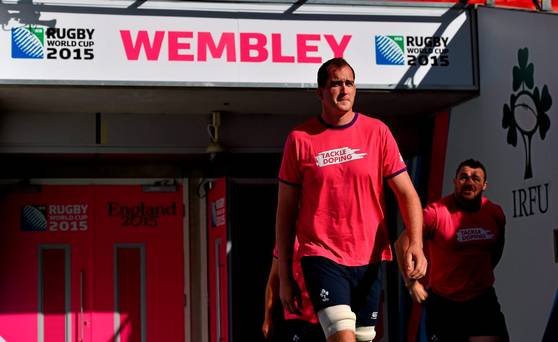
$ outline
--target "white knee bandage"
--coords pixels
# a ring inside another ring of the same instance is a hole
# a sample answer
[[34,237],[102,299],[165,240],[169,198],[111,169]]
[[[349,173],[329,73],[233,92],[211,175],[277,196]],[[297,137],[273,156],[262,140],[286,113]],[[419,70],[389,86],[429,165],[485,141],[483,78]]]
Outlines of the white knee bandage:
[[356,316],[351,310],[350,306],[346,305],[338,305],[324,308],[318,312],[318,317],[323,330],[326,337],[330,336],[341,330],[348,330],[355,331],[356,320]]
[[355,336],[356,334],[356,341],[361,342],[371,342],[374,338],[376,334],[374,326],[358,326],[360,327],[356,327]]

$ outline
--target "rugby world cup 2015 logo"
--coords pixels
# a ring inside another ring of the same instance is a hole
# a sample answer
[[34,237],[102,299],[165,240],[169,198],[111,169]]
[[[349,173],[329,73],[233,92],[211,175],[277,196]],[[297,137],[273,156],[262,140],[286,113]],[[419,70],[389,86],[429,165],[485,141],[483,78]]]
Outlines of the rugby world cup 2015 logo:
[[12,28],[11,32],[12,36],[12,58],[33,59],[44,59],[44,28],[28,26],[22,27]]
[[405,65],[404,46],[404,37],[400,36],[388,35],[390,36],[382,35],[375,35],[376,64],[381,65]]

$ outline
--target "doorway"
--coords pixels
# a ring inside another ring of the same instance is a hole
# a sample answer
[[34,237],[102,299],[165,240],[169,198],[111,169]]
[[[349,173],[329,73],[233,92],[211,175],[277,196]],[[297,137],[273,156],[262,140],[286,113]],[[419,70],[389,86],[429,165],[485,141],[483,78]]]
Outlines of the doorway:
[[232,331],[232,341],[252,341],[257,342],[264,341],[261,330],[264,308],[265,289],[273,255],[273,248],[275,240],[275,216],[277,201],[277,181],[273,179],[232,179],[230,183],[230,235],[231,247],[229,263],[230,267],[230,289],[231,299],[230,312]]

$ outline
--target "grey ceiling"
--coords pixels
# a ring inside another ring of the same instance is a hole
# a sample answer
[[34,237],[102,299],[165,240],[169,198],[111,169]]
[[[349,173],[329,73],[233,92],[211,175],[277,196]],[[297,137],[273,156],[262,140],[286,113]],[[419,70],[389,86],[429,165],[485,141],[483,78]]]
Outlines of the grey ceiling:
[[[112,113],[206,115],[213,111],[222,111],[234,114],[303,115],[320,110],[318,99],[313,89],[226,88],[155,87],[75,86],[65,86],[5,85],[0,87],[0,113],[33,113],[56,114],[79,113]],[[356,109],[367,113],[381,115],[415,115],[428,114],[445,109],[475,96],[477,91],[426,91],[422,90],[386,91],[359,90],[357,96]]]

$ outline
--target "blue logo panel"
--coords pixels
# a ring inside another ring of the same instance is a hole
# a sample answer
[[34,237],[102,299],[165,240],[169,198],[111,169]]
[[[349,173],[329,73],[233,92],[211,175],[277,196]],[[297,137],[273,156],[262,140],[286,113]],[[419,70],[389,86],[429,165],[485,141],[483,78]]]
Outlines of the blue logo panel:
[[[35,59],[40,59],[44,58],[43,44],[41,40],[34,31],[25,27],[20,27],[16,28],[12,28],[12,58]],[[36,33],[42,34],[42,31]]]
[[376,64],[381,65],[404,65],[405,60],[402,47],[389,36],[375,35]]

